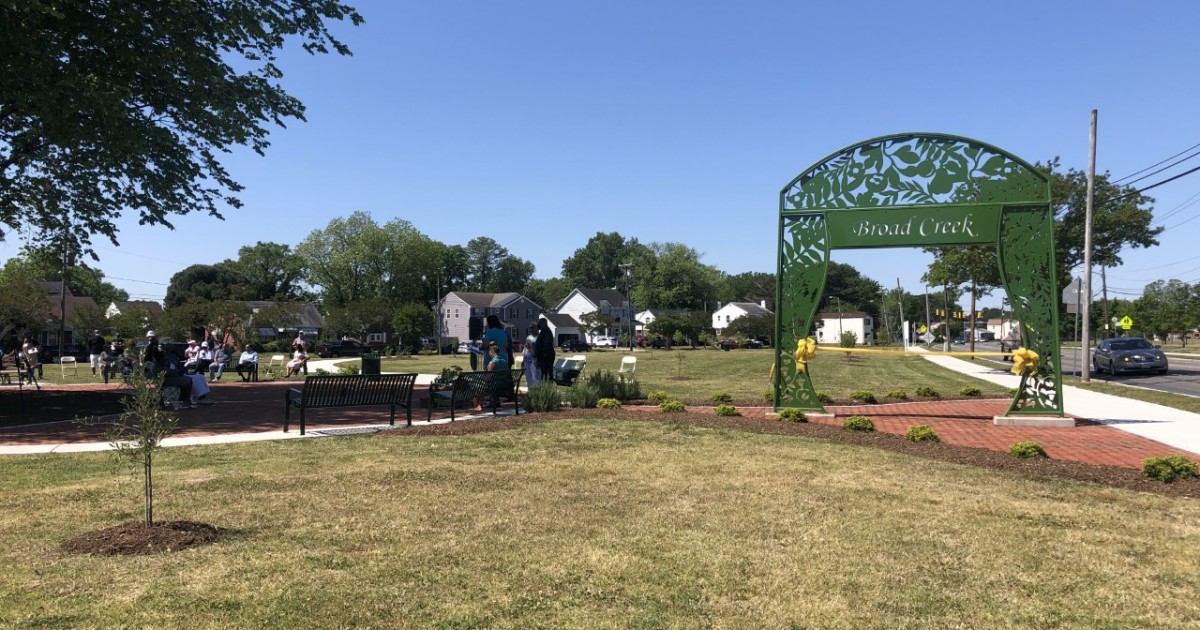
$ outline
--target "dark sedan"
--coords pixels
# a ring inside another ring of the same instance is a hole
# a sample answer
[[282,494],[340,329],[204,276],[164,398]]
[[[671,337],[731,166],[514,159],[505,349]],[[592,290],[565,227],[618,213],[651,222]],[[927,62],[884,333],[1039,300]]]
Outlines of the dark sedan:
[[339,340],[318,345],[316,349],[316,354],[321,358],[350,356],[360,356],[372,354],[371,348],[355,340]]
[[1165,375],[1168,370],[1168,360],[1165,354],[1144,338],[1135,338],[1121,337],[1102,340],[1093,352],[1092,359],[1094,371],[1098,373],[1107,371],[1111,376],[1124,372],[1141,372],[1152,371]]
[[591,351],[592,347],[588,342],[580,339],[567,339],[561,343],[561,349],[565,352],[570,352]]

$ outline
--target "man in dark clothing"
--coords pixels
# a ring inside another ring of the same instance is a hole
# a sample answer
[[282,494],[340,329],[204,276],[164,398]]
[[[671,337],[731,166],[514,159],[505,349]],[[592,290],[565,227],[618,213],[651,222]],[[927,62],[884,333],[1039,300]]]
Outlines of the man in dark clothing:
[[106,349],[106,342],[99,330],[95,330],[87,342],[91,369],[93,376],[98,375],[98,370],[101,366],[101,355],[105,353]]
[[555,357],[553,334],[550,329],[548,322],[545,318],[541,318],[538,323],[538,332],[535,343],[534,354],[542,380],[552,380]]

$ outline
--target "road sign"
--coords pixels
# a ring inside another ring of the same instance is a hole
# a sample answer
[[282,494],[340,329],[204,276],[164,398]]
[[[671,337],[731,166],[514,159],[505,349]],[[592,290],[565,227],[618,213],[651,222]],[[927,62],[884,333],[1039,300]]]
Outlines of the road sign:
[[1133,320],[1128,316],[1124,316],[1119,322],[1122,329],[1127,330],[1131,328],[1133,324]]
[[926,333],[927,329],[926,325],[922,324],[919,327],[919,332],[922,333]]

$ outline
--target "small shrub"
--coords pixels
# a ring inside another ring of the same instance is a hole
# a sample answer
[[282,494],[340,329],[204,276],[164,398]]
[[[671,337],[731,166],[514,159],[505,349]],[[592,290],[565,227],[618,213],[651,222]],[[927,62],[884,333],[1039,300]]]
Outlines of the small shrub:
[[319,368],[315,370],[315,375],[319,376],[323,376],[330,375],[330,372],[322,368]]
[[623,407],[619,400],[612,398],[602,398],[597,401],[597,407],[603,409],[619,409]]
[[584,376],[584,382],[596,388],[599,398],[614,398],[620,400],[632,400],[641,398],[640,386],[636,380],[625,380],[612,371],[602,370]]
[[337,366],[338,374],[343,375],[356,375],[360,373],[361,369],[360,365],[357,363],[345,363]]
[[458,366],[449,366],[443,368],[440,373],[435,379],[435,384],[444,386],[452,384],[462,373],[462,368]]
[[568,400],[573,408],[588,409],[596,407],[601,396],[597,387],[588,383],[578,383],[569,389]]
[[824,392],[816,392],[816,399],[823,404],[829,404],[834,402],[833,397],[828,394]]
[[1196,477],[1199,469],[1197,462],[1181,455],[1148,457],[1143,462],[1143,473],[1146,477],[1167,483],[1183,478]]
[[761,396],[764,401],[770,402],[774,400],[774,389],[765,389],[761,391]]
[[905,436],[909,440],[915,442],[940,442],[940,438],[930,425],[911,425],[906,431]]
[[872,392],[865,390],[858,390],[850,392],[850,398],[865,404],[873,404],[877,403],[877,399]]
[[728,403],[733,401],[732,396],[728,392],[724,391],[718,391],[709,396],[708,401],[716,403]]
[[558,387],[553,381],[547,380],[536,383],[529,388],[525,400],[525,404],[528,411],[533,412],[549,412],[558,410],[561,406],[561,402],[558,391]]
[[968,385],[962,387],[959,391],[960,395],[969,396],[979,396],[983,393],[980,388],[973,386]]
[[661,412],[681,412],[685,411],[685,407],[682,402],[675,400],[668,400],[661,403],[659,408]]
[[741,416],[741,414],[737,407],[729,404],[722,404],[715,407],[715,412],[717,416],[728,417],[737,416]]
[[859,415],[848,417],[844,422],[843,427],[846,429],[856,431],[869,432],[876,431],[873,423],[869,418]]
[[668,393],[662,390],[656,390],[651,392],[647,395],[647,399],[653,401],[665,401],[669,399]]
[[798,409],[792,408],[785,408],[779,412],[779,420],[787,422],[798,422],[802,423],[807,422],[807,418],[805,414]]
[[1009,450],[1009,454],[1014,457],[1021,459],[1026,459],[1038,457],[1048,457],[1047,453],[1041,445],[1034,441],[1022,441],[1013,444]]
[[915,391],[916,395],[923,397],[934,398],[940,397],[940,394],[936,390],[931,387],[922,385],[924,386],[918,386]]
[[887,397],[895,399],[903,400],[908,398],[906,391],[897,389],[892,391],[888,392]]

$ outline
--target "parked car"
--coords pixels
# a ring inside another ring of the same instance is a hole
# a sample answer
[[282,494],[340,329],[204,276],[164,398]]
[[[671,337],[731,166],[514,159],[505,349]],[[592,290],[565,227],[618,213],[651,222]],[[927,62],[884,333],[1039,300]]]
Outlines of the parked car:
[[371,354],[371,348],[355,340],[348,339],[346,340],[339,340],[321,344],[316,347],[316,354],[322,358],[349,356],[360,356]]
[[733,338],[723,338],[718,343],[718,347],[721,349],[726,351],[739,348],[739,344],[737,340]]
[[760,349],[764,347],[763,342],[757,339],[748,339],[745,345],[745,348],[750,349]]
[[1168,370],[1168,360],[1165,354],[1145,338],[1135,337],[1120,337],[1102,340],[1092,353],[1093,370],[1098,373],[1105,371],[1114,376],[1122,372],[1134,372],[1155,371],[1160,374],[1166,374]]
[[616,337],[608,336],[598,336],[593,339],[593,345],[597,348],[616,348],[618,345],[618,341]]
[[573,352],[590,351],[592,348],[591,344],[581,339],[569,339],[564,341],[563,341],[560,347],[565,352]]

